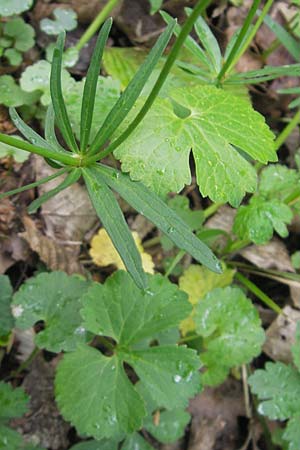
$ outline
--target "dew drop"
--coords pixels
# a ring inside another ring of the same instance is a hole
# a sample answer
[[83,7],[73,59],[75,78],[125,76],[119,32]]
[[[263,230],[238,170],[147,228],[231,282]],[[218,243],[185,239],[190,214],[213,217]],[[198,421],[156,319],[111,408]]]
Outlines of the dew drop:
[[173,380],[177,385],[182,379],[183,378],[179,375],[177,374],[173,376]]
[[175,231],[174,227],[170,226],[172,227],[170,227],[167,229],[167,233],[170,234],[174,232]]

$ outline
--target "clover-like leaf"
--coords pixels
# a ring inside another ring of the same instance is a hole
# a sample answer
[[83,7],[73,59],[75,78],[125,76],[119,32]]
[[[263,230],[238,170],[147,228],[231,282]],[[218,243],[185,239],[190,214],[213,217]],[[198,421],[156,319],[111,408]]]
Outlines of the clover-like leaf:
[[71,9],[55,8],[53,11],[54,20],[49,19],[45,18],[40,21],[40,26],[42,31],[49,35],[58,35],[60,32],[73,30],[77,25],[77,14]]
[[[184,408],[187,404],[188,398],[200,390],[200,379],[198,371],[200,364],[199,358],[194,350],[172,345],[150,347],[146,344],[137,351],[136,344],[147,337],[154,337],[159,331],[168,330],[177,325],[190,308],[185,295],[166,279],[159,275],[148,275],[149,289],[142,291],[136,286],[128,273],[119,270],[102,285],[95,283],[91,286],[82,300],[83,304],[82,315],[84,319],[84,326],[91,332],[112,338],[117,343],[112,356],[105,356],[97,350],[83,345],[72,354],[66,354],[57,371],[56,385],[57,401],[64,416],[74,424],[81,433],[86,433],[98,439],[113,437],[116,440],[116,435],[129,434],[141,428],[146,412],[143,396],[131,382],[124,368],[124,363],[128,363],[135,371],[156,403],[165,408],[174,409],[178,404]],[[71,372],[70,382],[66,383],[66,379],[70,377]],[[74,410],[74,403],[79,407]]]
[[282,237],[286,237],[288,234],[288,230],[286,224],[290,224],[293,218],[293,214],[289,206],[277,199],[266,199],[261,196],[255,196],[250,199],[249,205],[241,206],[238,210],[234,220],[233,231],[240,239],[248,239],[257,244],[263,244],[267,242],[272,238],[274,230]]
[[8,277],[4,275],[0,275],[0,309],[1,313],[0,318],[0,336],[4,336],[8,334],[14,325],[14,320],[11,312],[10,305],[12,297],[13,290]]
[[[1,142],[0,145],[0,158],[11,156],[16,162],[21,163],[25,162],[29,157],[29,153],[15,147]],[[18,139],[23,140],[20,136],[13,136]]]
[[16,326],[22,329],[26,329],[33,326],[37,322],[43,320],[46,328],[36,335],[35,341],[38,346],[53,352],[59,352],[62,350],[73,350],[78,344],[86,341],[88,337],[85,329],[82,325],[82,319],[79,312],[82,306],[81,298],[88,287],[89,283],[79,276],[69,276],[62,272],[54,272],[50,273],[43,273],[26,281],[14,296],[13,301],[13,313],[16,319]]
[[30,93],[26,92],[20,88],[11,75],[2,75],[0,78],[0,103],[6,106],[11,107],[9,106],[17,107],[23,105],[29,105],[35,102],[39,97],[39,93]]
[[140,434],[136,433],[135,433],[128,437],[127,437],[121,448],[121,450],[133,450],[131,449],[140,450],[154,450],[154,449]]
[[207,294],[205,298],[197,305],[195,317],[196,331],[203,339],[204,347],[206,351],[200,355],[206,371],[203,375],[203,382],[212,385],[222,382],[226,377],[230,368],[242,364],[247,363],[260,353],[262,345],[264,341],[264,332],[261,326],[261,322],[257,311],[241,289],[234,287],[228,287],[224,288],[217,288]]
[[21,53],[17,50],[13,48],[9,48],[5,50],[3,54],[7,59],[10,65],[12,66],[16,66],[20,65],[22,61],[22,57]]
[[32,6],[33,0],[1,0],[0,5],[0,16],[4,16],[5,17],[10,16],[15,14],[19,14],[27,10]]
[[21,17],[17,17],[7,22],[4,27],[4,34],[9,37],[13,39],[14,43],[14,48],[20,52],[24,52],[28,50],[34,46],[34,39],[35,33],[33,27],[26,23]]
[[158,193],[163,195],[170,191],[180,191],[186,184],[190,184],[191,178],[189,163],[190,150],[192,150],[196,165],[197,181],[203,196],[208,196],[214,201],[228,201],[234,206],[238,206],[245,193],[255,191],[257,182],[255,170],[243,155],[264,163],[277,160],[272,133],[266,124],[263,117],[253,109],[248,101],[215,87],[198,85],[191,87],[180,88],[169,93],[172,100],[158,98],[145,119],[121,146],[115,150],[115,156],[122,161],[122,171],[129,172],[132,180],[141,180]]

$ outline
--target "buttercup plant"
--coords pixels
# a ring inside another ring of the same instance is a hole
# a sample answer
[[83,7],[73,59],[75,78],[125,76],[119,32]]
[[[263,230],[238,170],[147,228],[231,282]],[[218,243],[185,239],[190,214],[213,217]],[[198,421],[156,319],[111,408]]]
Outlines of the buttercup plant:
[[[132,181],[129,176],[97,162],[122,144],[130,135],[148,111],[159,92],[186,37],[189,33],[197,17],[203,12],[209,1],[204,1],[197,4],[182,30],[168,57],[159,77],[150,94],[136,117],[116,139],[112,140],[112,136],[131,110],[155,66],[165,49],[174,30],[175,19],[169,24],[128,86],[109,113],[94,139],[90,143],[90,136],[99,68],[103,52],[113,21],[108,18],[100,31],[87,75],[82,99],[80,133],[80,145],[75,139],[63,97],[61,81],[62,58],[64,46],[64,33],[59,35],[53,56],[50,83],[52,105],[48,110],[45,127],[45,139],[40,136],[21,119],[14,108],[10,109],[11,118],[18,129],[31,143],[21,141],[12,137],[0,134],[0,141],[7,144],[42,156],[53,166],[58,169],[55,174],[18,189],[2,194],[0,198],[20,192],[45,183],[61,175],[66,175],[64,180],[55,188],[35,200],[29,207],[29,212],[34,212],[47,200],[77,181],[83,176],[92,202],[103,225],[106,229],[130,274],[140,288],[147,288],[147,280],[142,268],[140,255],[135,245],[120,208],[111,189],[119,193],[124,199],[165,233],[179,247],[190,253],[194,258],[214,271],[220,272],[221,268],[217,259],[206,245],[199,240],[179,217],[157,196],[141,183]],[[66,144],[68,151],[60,145],[55,135],[55,122],[59,128]],[[102,146],[111,141],[109,145],[104,151]]]

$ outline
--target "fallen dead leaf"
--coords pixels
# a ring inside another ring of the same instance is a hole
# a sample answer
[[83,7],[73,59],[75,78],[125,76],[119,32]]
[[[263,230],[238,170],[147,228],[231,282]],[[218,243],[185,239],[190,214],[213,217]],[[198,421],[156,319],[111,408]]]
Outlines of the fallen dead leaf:
[[263,350],[269,357],[277,361],[278,360],[287,363],[292,362],[291,345],[295,344],[295,337],[297,324],[300,320],[300,311],[294,309],[287,305],[283,310],[283,314],[277,316],[276,320],[269,327],[266,332],[266,339]]
[[[95,264],[101,267],[112,265],[116,266],[118,269],[125,270],[124,264],[113,244],[108,234],[105,229],[101,228],[97,234],[93,237],[91,243],[90,254]],[[141,255],[143,267],[146,272],[153,274],[154,272],[154,264],[151,255],[145,252],[142,246],[140,238],[136,232],[132,232],[133,237],[137,247]]]
[[25,216],[23,219],[23,223],[26,231],[19,234],[29,245],[31,249],[37,253],[42,261],[52,270],[62,270],[69,274],[78,273],[83,274],[84,272],[83,268],[78,260],[79,248],[74,246],[61,245],[54,240],[44,235],[38,229],[34,221]]

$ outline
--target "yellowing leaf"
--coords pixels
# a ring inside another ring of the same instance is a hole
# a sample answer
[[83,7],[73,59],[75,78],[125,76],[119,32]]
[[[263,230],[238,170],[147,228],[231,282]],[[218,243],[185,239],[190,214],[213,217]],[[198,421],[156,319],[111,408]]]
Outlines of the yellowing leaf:
[[189,295],[189,301],[194,307],[190,316],[181,322],[180,328],[184,336],[185,335],[196,328],[193,319],[195,306],[200,302],[198,301],[206,296],[206,294],[215,288],[220,287],[225,287],[231,284],[234,276],[234,270],[229,269],[223,264],[223,274],[216,274],[203,266],[197,265],[190,265],[188,268],[179,279],[179,287]]
[[[126,270],[122,260],[120,257],[113,244],[105,229],[101,228],[97,234],[92,238],[91,245],[90,254],[95,264],[101,267],[106,266],[113,264],[115,266],[119,269]],[[136,232],[132,232],[133,237],[136,245],[141,255],[143,266],[145,272],[153,274],[154,272],[154,263],[150,254],[146,253],[142,247],[141,240]]]

